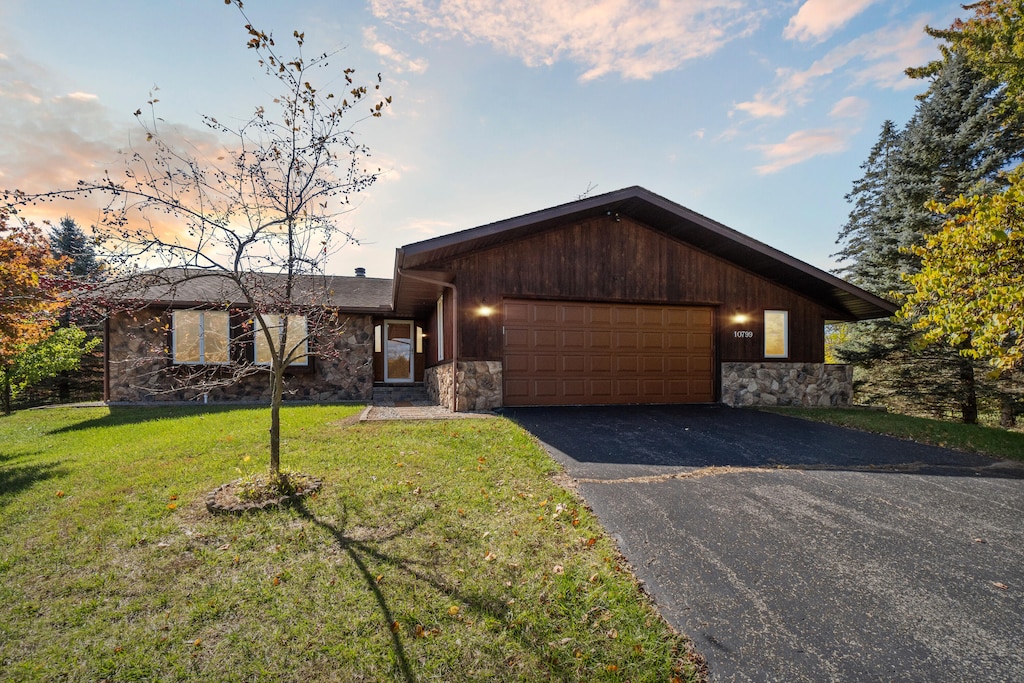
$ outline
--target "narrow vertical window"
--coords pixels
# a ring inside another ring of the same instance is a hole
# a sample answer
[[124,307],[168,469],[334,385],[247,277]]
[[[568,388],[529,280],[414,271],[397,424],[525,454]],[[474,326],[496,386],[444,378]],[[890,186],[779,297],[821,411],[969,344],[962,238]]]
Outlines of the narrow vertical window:
[[444,347],[444,296],[438,297],[436,308],[437,332],[435,337],[437,350],[437,361],[443,361],[445,356]]
[[788,311],[778,310],[765,310],[764,315],[764,357],[769,358],[789,358],[788,337]]

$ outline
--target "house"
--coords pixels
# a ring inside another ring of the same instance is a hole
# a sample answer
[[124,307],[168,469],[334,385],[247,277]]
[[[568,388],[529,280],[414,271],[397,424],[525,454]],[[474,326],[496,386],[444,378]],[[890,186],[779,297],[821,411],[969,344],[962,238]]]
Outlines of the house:
[[[852,398],[851,368],[824,363],[824,324],[887,317],[897,310],[892,303],[640,187],[632,187],[398,248],[393,280],[360,277],[332,277],[327,288],[340,330],[331,359],[311,358],[289,369],[289,398],[319,401],[369,401],[375,386],[422,384],[434,401],[463,411],[525,405],[688,403],[844,405]],[[178,365],[202,366],[259,357],[258,343],[243,337],[245,310],[237,301],[233,313],[220,310],[209,322],[201,315],[205,302],[234,301],[230,292],[210,292],[199,284],[145,294],[146,306],[133,314],[112,317],[108,337],[107,400],[124,401],[193,398],[196,393],[167,391],[164,376]],[[258,400],[266,396],[264,376],[204,394],[210,400]],[[206,358],[195,341],[207,325],[212,330],[214,356]]]

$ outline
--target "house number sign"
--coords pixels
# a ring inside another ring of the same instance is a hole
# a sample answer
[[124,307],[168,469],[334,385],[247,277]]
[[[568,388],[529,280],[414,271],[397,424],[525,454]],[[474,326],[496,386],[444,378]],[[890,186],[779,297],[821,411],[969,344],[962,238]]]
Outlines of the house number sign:
[[754,337],[754,332],[751,330],[737,330],[733,332],[735,338],[740,338],[749,339]]

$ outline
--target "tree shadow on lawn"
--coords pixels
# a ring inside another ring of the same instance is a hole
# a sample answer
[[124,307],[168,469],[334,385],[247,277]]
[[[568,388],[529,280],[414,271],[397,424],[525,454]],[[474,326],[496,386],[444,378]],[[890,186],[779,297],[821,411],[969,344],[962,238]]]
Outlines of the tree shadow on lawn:
[[501,412],[558,453],[553,455],[567,466],[570,476],[578,476],[591,465],[632,465],[700,468],[725,467],[820,469],[969,477],[1024,479],[1024,467],[1003,467],[999,459],[767,412],[716,405],[663,405],[530,408],[507,408]]
[[143,405],[123,406],[113,405],[109,406],[109,414],[51,430],[48,434],[64,434],[98,428],[137,424],[160,420],[237,411],[266,411],[269,421],[269,405],[243,404],[213,405],[189,404],[175,404],[171,405]]
[[[302,499],[291,501],[291,506],[299,515],[330,533],[359,570],[365,583],[376,599],[385,628],[391,637],[391,644],[403,677],[409,683],[413,683],[416,679],[403,645],[400,632],[393,627],[396,622],[387,600],[366,561],[371,560],[401,570],[414,579],[461,603],[467,608],[500,621],[504,616],[505,603],[499,598],[482,595],[466,595],[439,577],[429,576],[416,567],[417,563],[384,553],[374,548],[372,544],[385,542],[412,532],[426,520],[423,516],[388,534],[377,537],[370,541],[359,540],[346,535],[344,528],[348,512],[344,509],[341,523],[333,524],[319,518],[308,509]],[[571,672],[550,659],[548,665],[556,668],[549,672],[553,678],[567,680]],[[528,646],[538,646],[542,644],[523,642]],[[517,634],[522,642],[523,637]]]
[[[4,465],[0,460],[0,509],[22,492],[46,480],[67,475],[69,471],[58,461],[41,464]],[[41,453],[23,453],[16,456],[30,458],[34,455],[41,455]],[[2,459],[10,459],[6,457]]]

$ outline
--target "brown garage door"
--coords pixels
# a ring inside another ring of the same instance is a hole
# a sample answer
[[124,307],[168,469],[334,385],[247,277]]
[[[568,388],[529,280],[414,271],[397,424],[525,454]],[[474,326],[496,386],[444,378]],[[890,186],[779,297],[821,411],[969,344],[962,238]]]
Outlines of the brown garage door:
[[516,300],[504,301],[504,405],[555,405],[713,402],[713,314],[711,308]]

